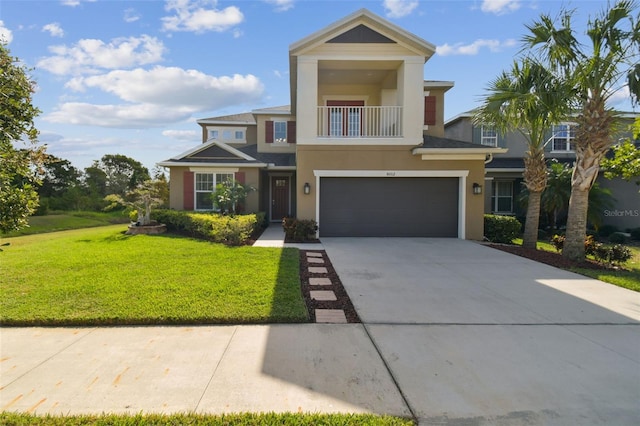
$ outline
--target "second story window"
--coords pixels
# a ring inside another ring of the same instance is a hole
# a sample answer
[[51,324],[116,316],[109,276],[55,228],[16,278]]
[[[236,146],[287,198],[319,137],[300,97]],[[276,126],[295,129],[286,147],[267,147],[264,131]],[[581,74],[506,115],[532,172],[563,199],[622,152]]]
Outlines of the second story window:
[[566,152],[575,150],[574,144],[575,132],[575,125],[567,123],[562,123],[564,124],[554,125],[552,129],[552,151],[564,151]]
[[285,121],[276,121],[272,124],[274,124],[274,142],[277,143],[286,143],[287,141],[287,122]]
[[490,126],[482,126],[481,131],[481,144],[488,146],[497,147],[498,143],[498,136],[497,131],[494,127]]

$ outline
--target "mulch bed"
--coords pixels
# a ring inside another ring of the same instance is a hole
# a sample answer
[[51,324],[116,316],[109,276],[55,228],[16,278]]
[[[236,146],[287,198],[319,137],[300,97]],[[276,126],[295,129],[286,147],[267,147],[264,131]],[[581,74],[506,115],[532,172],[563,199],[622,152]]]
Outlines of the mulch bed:
[[501,244],[487,244],[487,246],[513,254],[546,264],[563,269],[578,268],[584,268],[596,270],[606,270],[619,269],[610,266],[601,264],[597,262],[588,259],[582,262],[576,262],[565,258],[559,253],[555,253],[547,251],[524,248],[521,246]]
[[[350,299],[329,259],[324,250],[312,251],[317,253],[321,253],[325,264],[309,264],[307,261],[307,250],[300,250],[300,275],[303,297],[305,301],[311,321],[315,323],[315,309],[339,309],[343,310],[347,319],[348,323],[359,323],[361,322]],[[335,301],[319,301],[311,299],[310,294],[311,290],[332,290],[338,299]],[[310,286],[309,281],[309,277],[330,278],[332,285],[322,286]],[[308,268],[309,267],[323,266],[329,271],[325,274],[310,274]]]

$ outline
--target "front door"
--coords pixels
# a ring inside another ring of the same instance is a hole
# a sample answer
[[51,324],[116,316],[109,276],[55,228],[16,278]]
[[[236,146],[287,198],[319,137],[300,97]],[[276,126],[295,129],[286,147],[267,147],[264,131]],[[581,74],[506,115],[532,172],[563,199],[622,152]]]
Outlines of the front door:
[[271,176],[271,221],[281,221],[286,216],[290,214],[290,176]]

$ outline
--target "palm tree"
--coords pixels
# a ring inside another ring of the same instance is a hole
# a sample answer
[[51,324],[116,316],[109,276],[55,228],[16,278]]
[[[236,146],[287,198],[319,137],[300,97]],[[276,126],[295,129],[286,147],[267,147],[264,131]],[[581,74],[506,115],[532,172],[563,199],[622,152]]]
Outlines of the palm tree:
[[563,254],[567,258],[580,261],[584,259],[584,241],[586,234],[589,189],[593,186],[598,174],[600,162],[612,144],[612,127],[616,121],[616,113],[606,105],[611,96],[626,82],[633,100],[637,101],[640,96],[638,57],[640,53],[640,20],[636,10],[637,6],[633,0],[621,0],[588,22],[586,34],[590,44],[584,45],[579,42],[571,26],[572,11],[563,10],[558,24],[547,15],[542,15],[540,19],[527,27],[531,34],[524,36],[525,48],[534,49],[531,55],[572,86],[573,94],[568,100],[578,113],[576,121],[578,126],[575,141],[576,160],[572,177],[572,188],[569,206],[567,228]]
[[527,146],[524,161],[525,165],[524,182],[529,194],[523,242],[524,247],[536,249],[537,243],[541,195],[547,185],[547,168],[544,154],[545,132],[566,113],[567,105],[563,96],[558,96],[558,92],[563,92],[568,89],[559,87],[563,83],[541,64],[524,58],[520,63],[514,62],[510,71],[501,73],[496,79],[489,83],[488,94],[483,98],[481,106],[475,111],[474,122],[493,125],[501,134],[511,131],[519,131],[526,140]]

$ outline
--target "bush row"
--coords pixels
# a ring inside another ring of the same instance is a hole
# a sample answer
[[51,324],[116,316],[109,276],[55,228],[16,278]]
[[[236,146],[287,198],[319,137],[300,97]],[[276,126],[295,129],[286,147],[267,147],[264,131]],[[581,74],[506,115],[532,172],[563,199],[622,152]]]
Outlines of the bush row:
[[[591,236],[587,236],[585,240],[585,254],[593,256],[597,261],[608,264],[622,264],[628,261],[632,256],[631,250],[627,247],[621,244],[607,245],[598,242]],[[562,251],[565,239],[565,237],[561,235],[554,235],[551,242],[559,253]]]
[[515,238],[517,238],[520,234],[522,225],[514,216],[507,216],[484,214],[484,236],[489,242],[511,244]]
[[290,241],[295,241],[299,242],[308,241],[315,239],[318,228],[317,224],[315,220],[308,220],[284,217],[282,224],[285,234],[285,238]]
[[246,243],[248,239],[262,227],[264,223],[264,213],[231,216],[214,213],[200,213],[172,210],[156,210],[152,212],[152,219],[157,221],[166,225],[168,230],[187,233],[193,236],[208,239],[214,242],[223,243],[229,245],[241,245]]

